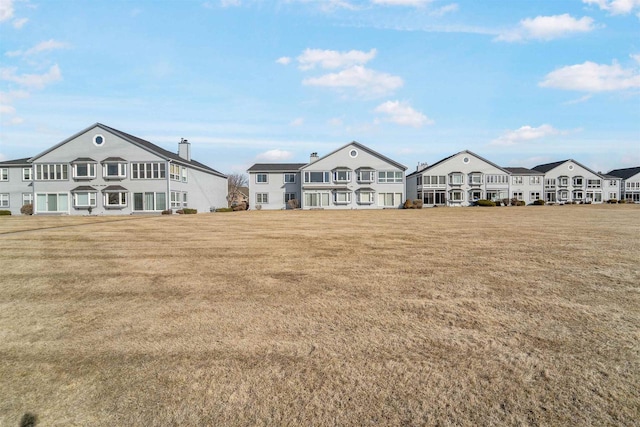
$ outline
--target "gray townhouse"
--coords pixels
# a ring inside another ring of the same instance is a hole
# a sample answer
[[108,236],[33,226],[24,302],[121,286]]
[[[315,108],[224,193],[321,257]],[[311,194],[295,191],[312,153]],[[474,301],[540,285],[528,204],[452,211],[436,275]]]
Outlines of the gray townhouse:
[[311,154],[309,163],[266,164],[262,163],[251,166],[248,170],[250,177],[250,202],[255,206],[260,205],[262,209],[285,209],[289,207],[287,202],[292,199],[297,200],[301,209],[369,209],[400,208],[406,198],[405,185],[405,166],[357,142],[353,141],[322,157],[315,153]]
[[612,175],[606,177],[586,167],[573,159],[559,161],[535,166],[533,170],[544,173],[544,201],[548,203],[567,203],[571,202],[584,203],[602,203],[609,200],[619,200],[620,196],[621,179]]
[[[422,165],[414,172],[407,176],[407,198],[423,200],[424,206],[469,206],[479,199],[501,200],[510,198],[510,179],[512,175],[510,171],[495,164],[470,151],[465,150],[443,159],[431,165]],[[524,191],[533,188],[537,189],[536,184],[531,184],[527,181],[526,185],[522,184],[518,187],[524,200],[529,200],[529,194],[525,199]],[[537,173],[527,171],[523,177],[538,177]]]
[[621,179],[622,181],[620,185],[621,190],[620,197],[630,203],[640,203],[640,166],[629,168],[617,169],[610,171],[607,175]]
[[147,213],[157,213],[171,209],[193,208],[201,212],[208,212],[215,207],[226,207],[227,176],[191,158],[191,145],[186,139],[179,142],[176,154],[145,140],[102,124],[96,123],[34,157],[0,163],[0,209],[7,209],[17,215],[24,204],[33,204],[34,215],[52,214],[85,215],[89,212],[104,215]]

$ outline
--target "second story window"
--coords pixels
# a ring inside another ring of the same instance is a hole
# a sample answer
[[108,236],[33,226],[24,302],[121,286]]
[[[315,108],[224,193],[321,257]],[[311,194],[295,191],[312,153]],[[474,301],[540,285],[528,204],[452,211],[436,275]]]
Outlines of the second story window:
[[403,183],[403,172],[389,171],[379,171],[378,174],[378,183]]
[[514,176],[513,179],[513,184],[523,184],[523,177],[521,176]]
[[285,173],[284,176],[284,183],[295,183],[296,181],[296,174],[294,173]]
[[362,183],[370,183],[374,182],[375,176],[375,171],[371,170],[360,170],[358,174],[358,181]]
[[80,158],[72,161],[72,173],[74,179],[91,179],[96,178],[96,163],[93,159],[87,158]]
[[464,175],[461,173],[453,173],[449,175],[449,183],[452,184],[456,185],[460,185],[463,183],[464,179]]
[[534,176],[530,177],[530,184],[534,185],[542,183],[541,182],[541,177],[537,176]]
[[333,172],[333,176],[334,182],[350,182],[351,180],[351,171],[347,170],[337,170]]
[[68,165],[64,164],[35,164],[36,176],[36,180],[68,180]]
[[116,160],[108,161],[108,160],[103,163],[103,178],[108,179],[123,179],[126,177],[127,163],[123,160]]
[[308,171],[304,173],[304,183],[330,183],[330,173],[325,171],[311,172],[313,171]]
[[8,181],[9,179],[9,169],[7,168],[0,168],[0,181]]
[[180,181],[180,166],[176,164],[170,164],[170,179],[176,181]]
[[166,167],[165,163],[161,162],[151,162],[147,163],[131,163],[132,170],[131,179],[162,179],[166,178]]
[[482,184],[482,174],[480,173],[471,173],[469,176],[469,184]]
[[268,183],[268,175],[264,173],[259,173],[261,174],[256,174],[256,183]]
[[32,168],[30,167],[26,168],[22,168],[22,180],[25,181],[31,181],[32,179]]

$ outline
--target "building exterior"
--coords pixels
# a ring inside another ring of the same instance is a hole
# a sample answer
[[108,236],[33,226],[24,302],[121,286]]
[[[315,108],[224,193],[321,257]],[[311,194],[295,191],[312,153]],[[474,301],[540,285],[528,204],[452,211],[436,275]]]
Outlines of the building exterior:
[[510,173],[510,198],[525,202],[525,204],[531,204],[538,200],[541,200],[543,195],[543,190],[544,174],[538,171],[520,167],[505,167],[504,169]]
[[620,197],[628,202],[636,203],[640,203],[640,166],[636,167],[612,170],[606,175],[619,178],[621,180],[620,187]]
[[469,151],[465,150],[443,159],[436,163],[422,168],[407,176],[407,198],[423,200],[424,206],[469,206],[479,199],[500,200],[509,199],[509,181],[511,175],[509,171]]
[[111,215],[115,214],[156,213],[171,209],[193,208],[201,212],[209,212],[211,208],[227,206],[227,179],[225,175],[191,158],[191,147],[189,141],[183,140],[179,143],[177,155],[145,140],[101,124],[97,123],[32,158],[0,163],[0,172],[7,170],[7,179],[0,180],[0,200],[9,199],[7,208],[14,214],[19,213],[22,205],[32,201],[34,214],[56,214],[85,215],[89,213]]
[[248,169],[250,176],[250,202],[255,206],[260,205],[262,209],[288,209],[288,201],[295,198],[302,209],[367,209],[400,208],[405,200],[405,173],[406,167],[363,145],[354,141],[322,157],[315,153],[311,154],[309,163],[303,164],[296,163],[284,164],[256,164]]
[[544,202],[549,203],[566,203],[570,202],[583,203],[600,203],[610,200],[618,200],[620,192],[620,180],[613,177],[606,179],[600,174],[571,159],[556,162],[535,166],[533,170],[544,173]]

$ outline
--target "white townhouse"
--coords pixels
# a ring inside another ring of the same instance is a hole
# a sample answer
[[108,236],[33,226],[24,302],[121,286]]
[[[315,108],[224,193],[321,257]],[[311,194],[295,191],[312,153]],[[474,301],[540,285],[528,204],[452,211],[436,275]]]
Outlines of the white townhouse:
[[617,178],[621,179],[620,190],[620,198],[625,200],[629,203],[640,203],[640,166],[630,168],[616,169],[608,172],[607,176],[617,177]]
[[250,177],[250,201],[254,206],[259,205],[264,209],[288,209],[287,200],[296,199],[302,209],[376,209],[401,207],[405,199],[405,166],[355,141],[345,145],[322,157],[315,153],[311,154],[309,163],[303,164],[296,163],[286,164],[256,164],[248,169]]
[[465,150],[420,169],[407,176],[407,198],[412,199],[422,199],[425,206],[469,206],[479,199],[500,200],[509,198],[509,180],[511,175],[509,171],[469,151]]
[[510,173],[510,198],[525,202],[527,204],[531,204],[538,200],[542,200],[543,194],[543,189],[544,173],[521,167],[505,167],[504,169]]
[[571,159],[535,166],[533,170],[544,173],[544,202],[549,203],[565,203],[569,202],[586,203],[601,203],[610,200],[618,200],[620,196],[620,179],[612,176],[607,178]]
[[32,203],[34,214],[58,214],[81,215],[89,213],[111,215],[117,214],[156,213],[171,209],[193,208],[201,212],[209,212],[213,207],[226,207],[227,179],[225,175],[191,158],[191,144],[184,139],[179,143],[177,153],[170,152],[150,142],[102,124],[96,123],[45,151],[31,158],[0,163],[0,209],[9,209],[14,214],[18,214],[22,205]]

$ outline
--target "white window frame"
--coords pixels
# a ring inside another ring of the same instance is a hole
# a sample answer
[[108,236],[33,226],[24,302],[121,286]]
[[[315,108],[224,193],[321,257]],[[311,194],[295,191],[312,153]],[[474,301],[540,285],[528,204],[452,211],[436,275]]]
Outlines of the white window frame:
[[[167,203],[166,192],[133,192],[133,199],[132,203],[133,211],[138,212],[156,212],[163,211],[168,208],[166,207]],[[139,193],[142,197],[143,209],[136,209],[136,197]],[[149,209],[149,206],[146,205],[147,197],[148,195],[152,195],[153,203],[152,209]],[[158,195],[162,195],[164,198],[164,206],[160,206],[160,208],[157,207],[160,202]]]
[[256,204],[268,204],[269,202],[269,193],[256,193]]
[[[256,184],[267,184],[268,182],[268,174],[264,173],[257,173],[255,179]],[[265,178],[263,179],[265,180],[261,180],[261,177]]]
[[182,205],[182,192],[178,191],[171,191],[170,194],[170,207],[173,208],[180,208]]
[[[105,162],[103,165],[103,179],[122,179],[126,178],[127,166],[126,162]],[[118,175],[109,175],[109,167],[115,165],[116,165],[118,170]]]
[[[388,207],[398,207],[402,202],[402,193],[388,192],[378,192],[378,198],[379,206]],[[389,196],[392,202],[387,204]]]
[[[296,173],[284,173],[283,178],[283,182],[286,184],[295,184],[296,182]],[[289,180],[286,178],[290,178]]]
[[[128,203],[128,191],[111,191],[103,193],[103,206],[106,208],[117,208],[126,207]],[[116,204],[110,204],[110,196],[117,193],[118,203]]]
[[[333,181],[337,183],[344,183],[351,182],[351,171],[346,169],[338,169],[333,172]],[[339,175],[343,175],[344,174],[343,178]]]
[[0,168],[0,181],[9,181],[9,168]]
[[[96,162],[78,162],[72,164],[72,175],[74,179],[96,179],[97,166]],[[78,175],[78,166],[85,166],[87,169],[87,175]]]
[[170,163],[170,171],[169,175],[171,180],[176,181],[180,181],[181,179],[181,169],[180,165],[172,163]]
[[[373,191],[358,191],[357,194],[357,203],[362,204],[374,204],[375,202],[375,192]],[[362,199],[364,195],[366,195],[366,199]]]
[[[92,207],[92,208],[97,206],[97,191],[81,191],[77,192],[72,192],[73,208],[85,208]],[[80,204],[78,200],[80,195],[86,195],[88,204]]]
[[[304,174],[304,183],[324,183],[322,184],[330,183],[330,177],[331,175],[329,171],[305,171]],[[323,181],[312,181],[311,178],[313,174],[322,174]]]
[[464,174],[459,172],[454,172],[456,173],[450,173],[449,176],[449,184],[452,185],[462,185],[464,182]]
[[68,164],[61,164],[35,164],[36,172],[36,181],[65,181],[69,179],[68,170]]
[[469,184],[474,185],[478,185],[482,184],[482,177],[483,179],[482,173],[476,173],[478,172],[474,173],[468,174],[469,182]]
[[350,191],[334,191],[333,199],[334,203],[334,204],[343,205],[350,204],[351,202],[351,196],[352,192]]
[[181,179],[183,183],[187,183],[188,181],[188,169],[185,167],[181,167]]
[[26,168],[22,168],[22,181],[32,181],[33,179],[33,171],[32,167],[28,167]]
[[[375,170],[371,170],[367,169],[369,170],[362,170],[358,171],[357,181],[361,183],[373,183],[375,180]],[[368,178],[365,178],[365,175],[368,175]]]
[[402,183],[403,181],[404,173],[401,171],[378,171],[378,183]]
[[0,193],[0,208],[9,208],[10,206],[10,194],[8,193]]
[[22,206],[30,204],[33,205],[33,193],[22,193]]
[[522,201],[523,199],[523,192],[521,191],[514,191],[512,194],[512,198],[517,199],[515,200]]
[[598,189],[602,187],[602,183],[600,179],[587,179],[587,188],[592,189]]
[[130,179],[134,180],[157,179],[166,179],[166,164],[163,162],[131,162],[131,177]]
[[572,178],[573,186],[576,187],[583,187],[584,185],[584,177],[580,176],[575,176]]
[[285,204],[289,202],[289,200],[297,200],[297,193],[295,192],[285,192],[284,195],[284,202]]
[[534,201],[537,200],[541,200],[541,193],[539,192],[530,192],[530,200]]
[[539,185],[541,182],[541,177],[539,176],[531,176],[529,181],[531,185]]
[[[34,201],[36,206],[34,212],[39,213],[61,213],[68,212],[69,208],[69,193],[57,193],[37,193]],[[57,210],[48,210],[49,204],[49,196],[53,196],[51,195],[56,195],[56,200]],[[45,201],[44,206],[45,210],[41,209],[44,207],[37,203],[38,196],[44,196]],[[60,201],[62,195],[66,200],[65,206],[61,206]]]
[[522,185],[523,183],[523,177],[521,176],[513,176],[512,179],[512,183],[516,185]]
[[[304,192],[304,207],[323,208],[321,207],[329,206],[331,197],[329,192]],[[318,200],[312,200],[316,198]]]

